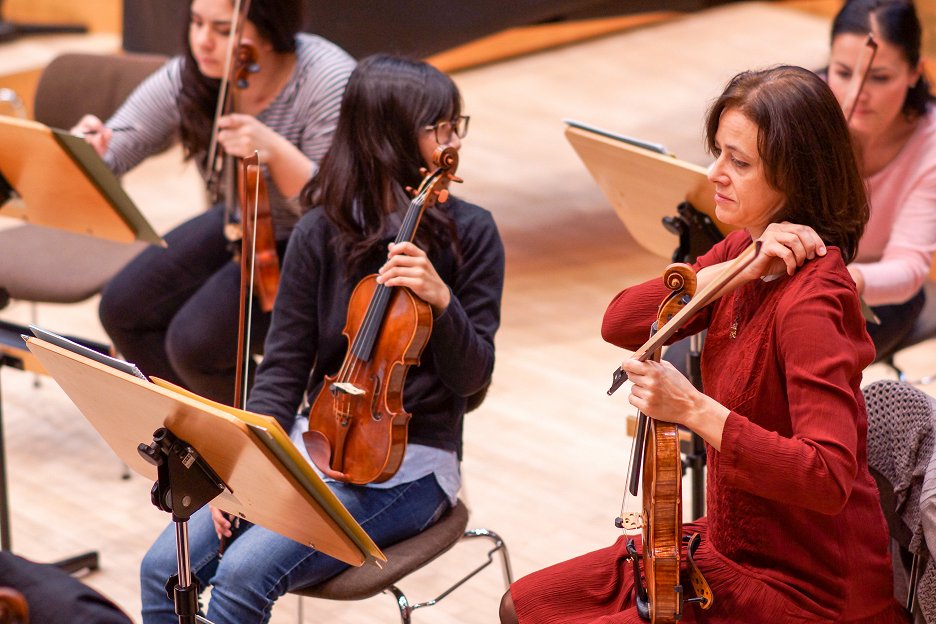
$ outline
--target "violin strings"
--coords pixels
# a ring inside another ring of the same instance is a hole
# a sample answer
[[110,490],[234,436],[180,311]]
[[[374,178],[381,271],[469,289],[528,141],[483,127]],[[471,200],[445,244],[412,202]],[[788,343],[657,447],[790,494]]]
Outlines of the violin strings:
[[[353,341],[349,346],[349,353],[336,377],[338,381],[348,383],[352,381],[360,367],[364,366],[362,355],[370,356],[379,326],[394,288],[377,284],[361,326]],[[430,187],[441,173],[437,168],[420,186],[415,197],[410,201],[395,242],[398,243],[408,241],[414,234]],[[335,411],[347,413],[352,397],[349,393],[342,392],[340,397],[335,397]],[[367,354],[361,353],[363,345],[368,345]]]
[[[626,484],[623,492],[619,517],[622,522],[621,531],[626,534],[626,530],[623,524],[627,505],[630,494],[628,485]],[[630,478],[634,458],[635,454],[632,450],[628,455],[627,469],[625,474]],[[632,445],[637,444],[637,437],[635,436],[632,441]]]
[[[353,343],[350,347],[352,355],[359,354],[360,350],[365,342],[373,342],[374,338],[372,334],[376,332],[381,320],[378,313],[391,294],[391,289],[378,284],[373,295],[360,329]],[[416,206],[423,203],[426,191],[422,190],[418,195],[411,200],[399,233],[395,242],[402,242],[406,231],[413,220]],[[340,374],[345,381],[355,373],[356,362],[361,358],[355,357],[355,362],[348,367],[343,366]]]

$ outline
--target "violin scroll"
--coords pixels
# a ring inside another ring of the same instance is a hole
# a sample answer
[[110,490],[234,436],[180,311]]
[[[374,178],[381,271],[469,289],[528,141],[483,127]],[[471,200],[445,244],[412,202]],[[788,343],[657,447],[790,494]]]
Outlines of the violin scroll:
[[233,74],[233,81],[236,87],[242,90],[249,87],[249,75],[257,73],[261,70],[258,61],[259,57],[259,53],[257,49],[253,44],[245,42],[241,42],[238,46]]
[[668,322],[689,302],[696,289],[697,282],[695,273],[690,265],[683,263],[674,263],[666,267],[663,277],[664,284],[671,292],[660,305],[657,316],[658,330]]

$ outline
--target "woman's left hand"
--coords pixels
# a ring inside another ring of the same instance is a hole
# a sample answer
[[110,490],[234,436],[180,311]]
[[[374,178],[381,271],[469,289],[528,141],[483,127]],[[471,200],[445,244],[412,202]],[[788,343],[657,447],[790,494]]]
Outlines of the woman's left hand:
[[656,362],[651,360],[641,362],[635,359],[627,359],[622,365],[633,385],[630,396],[629,402],[642,412],[656,419],[680,424],[684,424],[685,417],[697,404],[700,393],[683,374],[667,361]]
[[441,279],[424,251],[411,242],[390,243],[387,262],[380,269],[376,282],[390,287],[402,286],[408,288],[432,307],[435,316],[439,316],[448,306],[451,299],[450,289]]
[[658,420],[680,424],[695,432],[717,450],[721,450],[722,432],[730,410],[720,404],[695,388],[689,380],[666,361],[658,362],[650,360],[643,362],[633,359],[629,359],[621,363],[633,385],[629,399],[630,403],[646,415]]

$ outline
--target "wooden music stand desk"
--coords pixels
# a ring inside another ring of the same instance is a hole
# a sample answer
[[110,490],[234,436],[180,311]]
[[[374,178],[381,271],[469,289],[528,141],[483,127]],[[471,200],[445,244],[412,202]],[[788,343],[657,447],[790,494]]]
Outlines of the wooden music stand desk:
[[303,458],[275,419],[217,404],[161,380],[150,382],[37,338],[29,337],[25,339],[30,350],[114,451],[130,468],[149,479],[157,479],[157,469],[138,452],[139,446],[153,440],[155,431],[164,427],[195,450],[226,486],[213,503],[223,510],[328,554],[349,564],[359,566],[367,562],[387,561],[385,556]]
[[715,215],[714,188],[707,178],[704,168],[629,142],[624,138],[570,121],[565,131],[566,137],[636,242],[650,252],[665,258],[671,258],[677,242],[665,234],[663,219],[671,215],[679,204],[687,202],[710,219],[723,234],[731,231],[731,227],[719,222]]
[[37,122],[0,116],[0,186],[4,183],[13,191],[13,198],[0,195],[0,202],[7,201],[0,208],[0,215],[14,217],[36,225],[52,227],[118,242],[129,243],[136,240],[165,245],[123,190],[118,180],[88,143],[82,138]]

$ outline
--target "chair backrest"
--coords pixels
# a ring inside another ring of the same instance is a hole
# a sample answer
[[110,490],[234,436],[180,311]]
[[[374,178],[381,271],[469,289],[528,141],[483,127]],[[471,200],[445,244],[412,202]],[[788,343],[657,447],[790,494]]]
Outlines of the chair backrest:
[[114,112],[140,82],[166,62],[166,57],[161,55],[139,54],[106,55],[81,53],[67,53],[57,57],[44,69],[37,86],[34,105],[34,118],[48,126],[65,129],[72,127],[85,114],[93,114],[105,121]]
[[[910,559],[916,559],[919,565],[916,570],[907,570],[911,575],[909,581],[910,596],[916,596],[916,605],[927,622],[936,622],[936,563],[928,547],[925,531],[936,531],[936,517],[928,518],[930,501],[936,497],[936,462],[933,457],[936,446],[936,399],[904,382],[885,380],[872,383],[863,389],[868,413],[868,463],[879,485],[883,511],[893,538]],[[894,574],[897,581],[901,575]],[[905,596],[896,596],[902,601]]]

